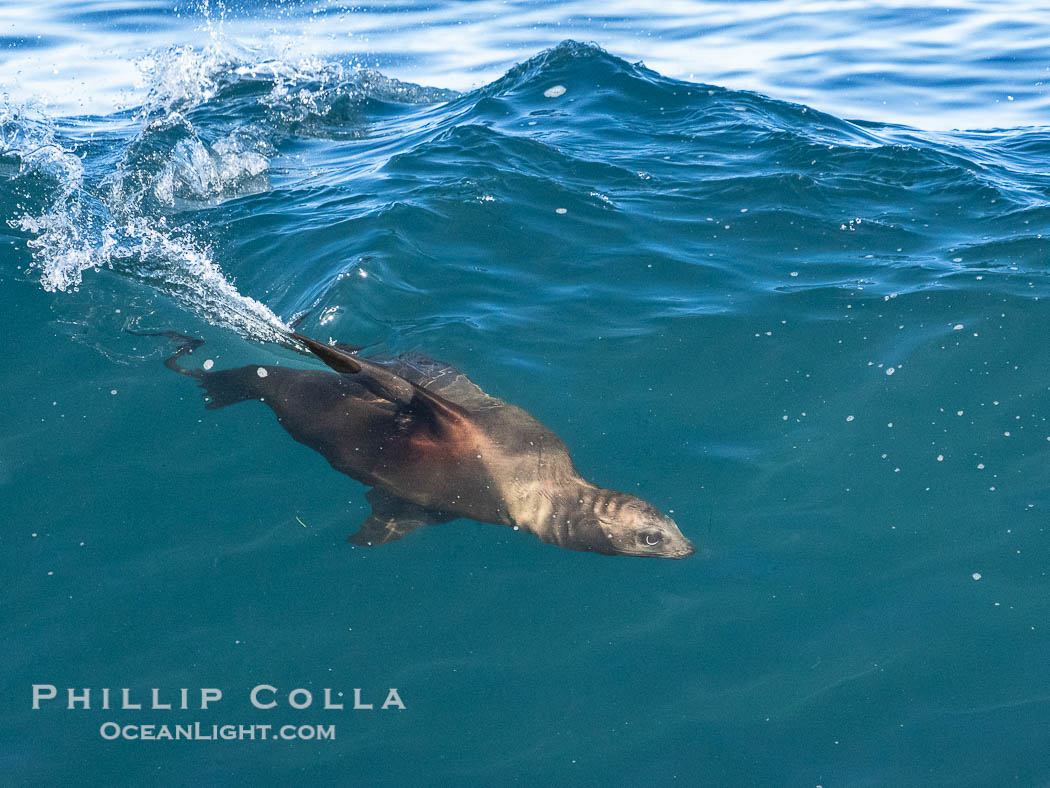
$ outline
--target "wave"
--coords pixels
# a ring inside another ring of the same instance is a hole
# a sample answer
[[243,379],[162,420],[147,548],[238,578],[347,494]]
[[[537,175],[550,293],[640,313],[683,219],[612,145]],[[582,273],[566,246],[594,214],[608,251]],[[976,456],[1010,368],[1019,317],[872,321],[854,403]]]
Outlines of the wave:
[[[364,102],[433,103],[458,94],[403,83],[367,69],[348,70],[339,64],[304,61],[293,65],[274,61],[249,63],[231,60],[228,53],[175,48],[138,62],[150,86],[145,105],[110,118],[54,119],[31,107],[0,104],[0,178],[27,196],[46,195],[44,210],[24,212],[8,220],[10,226],[26,234],[41,286],[48,291],[78,291],[86,272],[108,269],[144,282],[186,305],[203,318],[260,341],[279,341],[289,330],[285,322],[258,300],[242,295],[214,261],[211,249],[198,239],[192,222],[185,225],[175,218],[188,209],[267,188],[266,177],[276,144],[292,135],[359,135],[356,113]],[[101,128],[104,141],[100,146],[83,139],[82,126]],[[100,165],[85,170],[84,158]]]
[[[218,260],[209,220],[227,204],[248,205],[253,199],[292,235],[315,233],[322,269],[263,272],[273,285],[258,288],[264,296],[285,285],[285,315],[320,305],[359,261],[330,235],[345,230],[379,255],[373,272],[398,292],[413,289],[383,259],[425,253],[402,229],[450,221],[451,205],[508,203],[541,234],[552,232],[552,203],[563,202],[616,245],[625,218],[672,230],[678,241],[673,247],[654,238],[642,244],[653,257],[706,270],[712,293],[695,293],[701,303],[681,307],[687,314],[710,310],[718,292],[750,285],[777,292],[865,281],[874,295],[937,285],[940,276],[971,270],[1041,272],[1050,177],[1032,163],[1050,153],[1050,135],[1043,129],[948,134],[843,119],[761,95],[671,79],[590,45],[569,41],[519,64],[493,83],[466,94],[401,82],[371,70],[315,59],[258,61],[226,44],[201,51],[185,47],[155,53],[138,63],[149,89],[144,105],[105,117],[53,118],[36,109],[0,104],[0,178],[9,196],[0,200],[9,224],[32,250],[31,266],[48,292],[77,291],[91,271],[111,270],[189,308],[200,317],[259,341],[279,340],[288,327],[272,308],[240,291]],[[807,249],[814,276],[785,283],[782,258],[789,243]],[[843,233],[858,233],[864,244],[843,245]],[[285,281],[294,275],[306,280],[294,288]]]

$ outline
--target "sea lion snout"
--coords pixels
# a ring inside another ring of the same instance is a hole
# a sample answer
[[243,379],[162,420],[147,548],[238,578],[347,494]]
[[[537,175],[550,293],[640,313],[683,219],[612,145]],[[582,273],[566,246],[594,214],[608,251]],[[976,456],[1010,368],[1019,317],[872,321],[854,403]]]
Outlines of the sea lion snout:
[[653,510],[655,517],[649,522],[636,523],[632,529],[634,538],[634,545],[623,544],[618,553],[637,556],[681,559],[696,554],[696,548],[681,532],[677,525],[672,519]]
[[590,509],[573,530],[581,545],[577,548],[610,554],[643,557],[682,559],[696,553],[696,548],[682,533],[674,521],[643,500],[632,495],[610,491],[600,491],[594,501],[580,501]]

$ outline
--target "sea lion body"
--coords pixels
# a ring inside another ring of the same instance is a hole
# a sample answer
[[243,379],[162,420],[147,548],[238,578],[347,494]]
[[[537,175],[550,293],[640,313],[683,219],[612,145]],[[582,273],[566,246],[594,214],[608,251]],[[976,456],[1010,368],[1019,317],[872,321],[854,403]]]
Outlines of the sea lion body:
[[368,360],[356,355],[354,346],[328,346],[297,334],[295,338],[336,371],[314,370],[268,365],[209,371],[179,367],[177,357],[196,348],[185,344],[166,364],[170,368],[199,379],[212,409],[255,398],[268,406],[291,437],[323,455],[333,468],[373,488],[367,493],[373,512],[350,541],[364,546],[396,540],[420,527],[461,517],[518,528],[562,547],[593,552],[681,558],[695,551],[671,520],[637,497],[598,487],[580,477],[562,440],[529,413],[487,394],[458,369],[414,353],[387,360]]

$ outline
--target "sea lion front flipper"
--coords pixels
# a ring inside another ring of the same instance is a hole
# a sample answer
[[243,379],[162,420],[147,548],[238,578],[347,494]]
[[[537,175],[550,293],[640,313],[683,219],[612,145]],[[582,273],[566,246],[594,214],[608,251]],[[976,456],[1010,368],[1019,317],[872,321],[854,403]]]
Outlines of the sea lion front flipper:
[[339,373],[359,375],[361,384],[377,395],[415,413],[426,421],[438,432],[443,432],[467,419],[466,411],[458,405],[411,382],[380,365],[341,350],[298,333],[292,333],[291,337],[304,345],[329,367]]
[[447,522],[455,518],[451,515],[426,509],[399,498],[377,488],[373,488],[365,495],[372,506],[372,513],[362,524],[359,530],[347,539],[357,546],[373,546],[395,541],[424,526]]

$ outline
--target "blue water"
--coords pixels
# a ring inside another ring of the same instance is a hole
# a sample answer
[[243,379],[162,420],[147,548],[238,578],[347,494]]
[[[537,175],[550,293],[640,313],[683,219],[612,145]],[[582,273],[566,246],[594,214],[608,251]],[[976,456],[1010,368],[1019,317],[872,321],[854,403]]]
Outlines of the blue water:
[[[608,4],[447,4],[352,8],[292,3],[197,6],[114,1],[0,9],[0,303],[5,339],[0,375],[1,768],[5,783],[251,784],[924,785],[1044,784],[1050,779],[1048,534],[1050,213],[1044,14],[1015,4],[863,7],[781,3],[669,5],[656,16]],[[217,365],[313,363],[273,341],[302,313],[307,333],[367,345],[369,353],[420,352],[456,365],[490,393],[527,409],[564,439],[584,476],[668,510],[700,551],[684,561],[653,561],[568,552],[507,529],[458,520],[370,550],[345,543],[368,511],[365,490],[291,437],[255,402],[207,412],[198,388],[161,366],[171,345],[124,330],[172,330],[206,339],[201,351]],[[335,740],[105,741],[108,724],[334,725]],[[100,710],[101,687],[171,702],[189,687],[192,709]],[[248,692],[261,683],[279,688],[277,709],[254,709]],[[65,688],[92,688],[92,709],[66,709]],[[54,684],[60,697],[32,710],[32,685]],[[199,688],[221,688],[223,701],[201,712]],[[345,710],[322,709],[323,690],[342,691]],[[287,705],[294,688],[314,693],[309,710]],[[377,708],[395,686],[407,709]],[[351,711],[354,687],[375,710]]]

